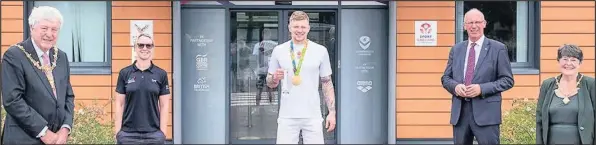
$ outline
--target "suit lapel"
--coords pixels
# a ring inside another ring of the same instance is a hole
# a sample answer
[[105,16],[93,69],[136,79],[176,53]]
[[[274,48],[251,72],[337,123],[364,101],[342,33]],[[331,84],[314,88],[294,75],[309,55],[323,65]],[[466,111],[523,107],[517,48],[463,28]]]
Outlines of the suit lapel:
[[490,39],[485,37],[485,39],[480,49],[480,53],[478,57],[478,60],[475,66],[474,73],[474,78],[476,78],[479,71],[479,69],[481,65],[485,59],[486,56],[490,47],[489,43]]
[[[44,86],[49,93],[52,98],[52,100],[56,100],[48,80],[44,72],[43,72],[39,69],[35,67],[35,66],[32,61],[31,63],[33,68],[42,82]],[[39,63],[40,66],[41,64],[32,42],[31,39],[28,39],[24,45],[24,49],[30,54],[31,54],[31,57]]]

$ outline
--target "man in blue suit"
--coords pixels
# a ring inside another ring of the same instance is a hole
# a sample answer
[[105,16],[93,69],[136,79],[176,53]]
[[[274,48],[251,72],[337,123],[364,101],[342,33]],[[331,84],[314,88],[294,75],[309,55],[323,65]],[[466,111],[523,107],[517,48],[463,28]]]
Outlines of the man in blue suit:
[[468,35],[468,40],[458,43],[452,47],[444,74],[441,79],[443,87],[452,94],[452,98],[451,117],[450,122],[453,126],[453,139],[455,144],[472,144],[475,136],[479,144],[499,144],[499,132],[501,121],[501,105],[502,98],[501,93],[513,87],[514,83],[512,72],[507,49],[503,43],[484,37],[484,30],[486,23],[484,16],[478,9],[472,9],[464,15],[464,27]]

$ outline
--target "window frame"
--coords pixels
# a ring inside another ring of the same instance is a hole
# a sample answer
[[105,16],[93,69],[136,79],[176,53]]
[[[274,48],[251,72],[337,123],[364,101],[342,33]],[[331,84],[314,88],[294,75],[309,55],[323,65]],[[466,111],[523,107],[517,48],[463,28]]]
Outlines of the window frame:
[[[106,1],[106,27],[107,25],[106,33],[106,47],[107,58],[106,62],[70,62],[70,70],[71,74],[79,74],[96,75],[111,74],[112,72],[111,68],[112,64],[112,8],[112,4],[110,1]],[[34,1],[24,1],[23,16],[23,33],[24,31],[23,40],[28,39],[30,34],[30,30],[28,23],[28,19],[31,12],[34,7]],[[66,2],[71,2],[69,1],[63,1]]]
[[[528,14],[527,19],[527,27],[528,25],[527,34],[527,62],[511,62],[513,74],[540,74],[540,52],[541,48],[540,44],[541,28],[540,15],[541,11],[540,6],[540,1],[527,1],[528,3],[527,9]],[[456,1],[455,24],[455,39],[456,43],[464,40],[463,20],[464,10],[464,1]]]

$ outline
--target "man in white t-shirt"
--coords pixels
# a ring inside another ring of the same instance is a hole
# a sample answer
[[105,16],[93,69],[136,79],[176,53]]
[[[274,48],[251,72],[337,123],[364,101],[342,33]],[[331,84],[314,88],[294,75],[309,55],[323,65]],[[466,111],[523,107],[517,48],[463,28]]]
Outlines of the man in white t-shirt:
[[256,101],[256,105],[260,105],[261,95],[264,88],[267,92],[269,98],[269,102],[271,103],[273,98],[272,88],[268,87],[265,86],[266,82],[266,78],[268,70],[268,63],[271,56],[271,53],[273,49],[277,44],[278,46],[278,42],[271,40],[271,35],[269,29],[264,29],[262,35],[263,33],[263,39],[259,42],[254,45],[253,49],[253,53],[257,58],[257,69],[256,73],[258,77],[258,80],[256,84],[257,90]]
[[276,88],[280,84],[282,92],[280,99],[280,106],[278,122],[277,139],[277,144],[297,144],[299,141],[299,134],[302,130],[303,143],[308,144],[324,144],[324,139],[322,123],[323,119],[321,113],[319,93],[319,84],[321,84],[329,112],[326,118],[325,127],[329,133],[334,130],[336,122],[335,98],[333,84],[331,78],[332,71],[331,69],[329,55],[325,47],[314,42],[308,40],[307,36],[310,29],[308,16],[305,12],[297,11],[292,13],[288,27],[293,39],[275,47],[270,58],[267,79],[267,85],[272,88]]

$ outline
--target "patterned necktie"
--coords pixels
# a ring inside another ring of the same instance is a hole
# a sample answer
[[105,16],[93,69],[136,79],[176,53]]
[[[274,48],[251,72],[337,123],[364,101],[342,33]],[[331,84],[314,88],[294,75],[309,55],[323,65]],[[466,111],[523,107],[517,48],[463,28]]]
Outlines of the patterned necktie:
[[[47,53],[43,53],[42,55],[44,68],[45,67],[50,67],[50,62],[49,57]],[[54,78],[53,75],[52,70],[47,70],[49,71],[44,71],[45,74],[49,81],[50,85],[54,85],[51,83],[54,83],[53,78]],[[53,92],[55,97],[57,97],[56,93],[56,89],[54,88],[52,88]]]
[[474,75],[475,61],[475,51],[474,47],[476,44],[477,43],[472,43],[470,47],[469,52],[467,64],[465,75],[465,84],[466,86],[471,84]]

